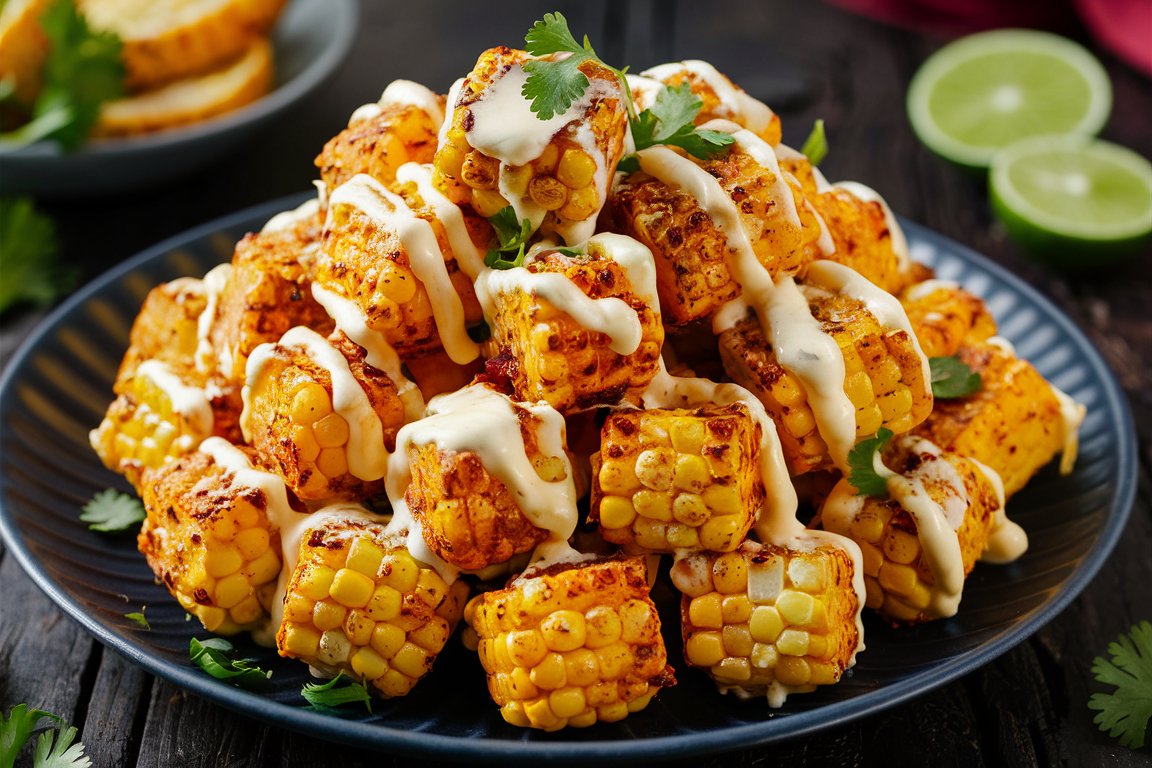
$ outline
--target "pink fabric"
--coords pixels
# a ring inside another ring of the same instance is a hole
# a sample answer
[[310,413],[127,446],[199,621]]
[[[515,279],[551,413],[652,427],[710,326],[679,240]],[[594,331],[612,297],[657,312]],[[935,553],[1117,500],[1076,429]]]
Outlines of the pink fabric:
[[1075,4],[1082,18],[1096,39],[1103,45],[1148,77],[1152,77],[1152,0],[1076,0]]

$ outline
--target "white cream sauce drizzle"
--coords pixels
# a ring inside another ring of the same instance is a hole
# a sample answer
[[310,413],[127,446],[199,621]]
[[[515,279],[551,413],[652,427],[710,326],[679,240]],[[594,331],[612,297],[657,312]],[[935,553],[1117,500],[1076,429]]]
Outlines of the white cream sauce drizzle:
[[444,109],[437,94],[421,84],[406,79],[397,79],[388,85],[377,102],[363,105],[354,111],[349,120],[349,125],[360,121],[374,118],[379,115],[386,109],[393,106],[414,106],[420,108],[429,118],[434,126],[440,127],[445,119]]
[[[576,494],[573,471],[565,450],[565,425],[563,417],[546,403],[518,404],[482,385],[474,384],[452,393],[438,396],[429,402],[425,418],[406,425],[397,434],[396,451],[389,464],[386,489],[396,514],[392,526],[396,529],[408,527],[409,545],[427,549],[404,499],[411,477],[408,449],[413,446],[434,445],[441,451],[475,453],[488,473],[506,486],[527,519],[534,525],[549,532],[542,554],[553,557],[569,555],[568,539],[574,534],[577,521]],[[564,477],[557,481],[546,481],[540,478],[528,457],[516,409],[522,409],[537,418],[536,437],[540,454],[561,460]],[[425,559],[431,552],[414,553],[414,557]]]
[[226,374],[230,371],[234,350],[220,349],[216,360],[211,340],[211,330],[217,315],[221,296],[231,275],[233,267],[229,262],[215,267],[207,273],[203,279],[203,287],[206,298],[206,305],[197,322],[197,346],[195,354],[196,371],[203,374],[211,373],[217,364],[220,370]]
[[738,88],[725,76],[709,63],[701,60],[687,60],[680,62],[663,64],[640,73],[645,77],[660,81],[667,80],[676,75],[685,72],[695,75],[713,91],[719,100],[718,115],[730,117],[742,123],[750,130],[758,134],[767,129],[773,120],[774,113],[767,105]]
[[905,295],[908,301],[919,301],[939,290],[957,290],[961,287],[954,281],[938,279],[930,279],[915,284],[907,289]]
[[323,337],[308,328],[299,325],[285,333],[278,343],[259,345],[249,357],[246,370],[246,382],[242,391],[243,407],[240,423],[245,440],[251,442],[251,390],[257,384],[267,363],[285,348],[297,348],[330,374],[333,411],[343,417],[348,424],[349,432],[346,454],[349,473],[360,480],[371,481],[384,477],[387,470],[388,454],[384,444],[383,426],[368,397],[351,371],[347,359]]
[[397,353],[381,333],[368,327],[363,313],[354,302],[324,288],[319,283],[312,283],[312,296],[325,310],[335,323],[336,329],[341,331],[354,343],[366,350],[365,362],[383,372],[394,382],[405,413],[405,422],[419,419],[425,408],[424,399],[418,387],[403,374],[401,362]]
[[744,294],[723,307],[713,320],[713,330],[718,334],[733,326],[745,316],[749,307],[755,309],[765,335],[771,342],[779,363],[800,378],[808,395],[819,432],[827,444],[833,461],[843,470],[847,468],[847,455],[855,441],[855,410],[844,391],[845,367],[842,353],[834,339],[824,332],[820,324],[811,314],[807,300],[789,275],[775,283],[756,257],[735,205],[716,179],[693,162],[664,147],[653,147],[637,153],[641,168],[650,175],[693,196],[727,238],[730,252],[730,267]]
[[1028,548],[1028,536],[1021,526],[1007,518],[1005,493],[1002,478],[995,470],[973,458],[966,457],[986,478],[992,486],[997,498],[998,505],[994,513],[987,544],[980,557],[980,561],[998,564],[1009,563],[1019,558]]
[[302,223],[315,219],[319,212],[320,208],[319,198],[314,198],[304,202],[297,208],[279,213],[270,218],[261,229],[261,234],[271,234],[290,231]]
[[453,255],[460,267],[470,279],[475,279],[485,267],[483,262],[485,254],[474,244],[467,228],[461,209],[436,189],[432,182],[432,165],[409,162],[401,165],[397,171],[396,177],[398,182],[415,184],[420,195],[426,205],[432,209],[445,230]]
[[431,224],[414,213],[400,196],[389,191],[367,174],[359,174],[333,191],[329,203],[329,211],[342,204],[356,207],[374,220],[394,230],[404,246],[412,271],[425,288],[429,297],[439,336],[447,354],[456,363],[465,364],[479,357],[479,347],[467,334],[463,305],[451,282],[443,253]]
[[[174,411],[184,417],[192,429],[202,438],[211,434],[214,422],[213,412],[207,396],[202,389],[185,384],[165,363],[153,359],[141,362],[135,372],[134,376],[148,378],[167,396]],[[189,451],[196,446],[189,443],[191,436],[182,436],[179,440],[183,441],[180,446]]]

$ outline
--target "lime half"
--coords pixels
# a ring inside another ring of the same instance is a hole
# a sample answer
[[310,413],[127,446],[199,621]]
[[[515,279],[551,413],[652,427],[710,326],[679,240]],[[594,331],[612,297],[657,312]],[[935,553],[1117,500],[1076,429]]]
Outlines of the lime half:
[[1014,144],[994,155],[989,181],[993,209],[1015,241],[1063,266],[1088,266],[1106,259],[1136,251],[1152,241],[1152,166],[1147,159],[1121,146],[1079,135],[1034,137]]
[[907,97],[907,110],[912,127],[922,142],[941,157],[971,168],[988,168],[996,151],[1018,140],[1038,135],[1072,133],[1094,136],[1106,124],[1113,98],[1108,77],[1100,63],[1083,47],[1067,39],[1044,32],[1011,29],[970,35],[946,46],[931,56],[914,76]]

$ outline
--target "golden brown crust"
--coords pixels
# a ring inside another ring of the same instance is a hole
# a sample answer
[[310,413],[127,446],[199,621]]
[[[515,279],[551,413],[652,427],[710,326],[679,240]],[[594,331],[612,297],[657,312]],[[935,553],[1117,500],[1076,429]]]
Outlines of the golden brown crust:
[[386,107],[379,115],[354,122],[326,143],[314,162],[328,190],[333,190],[359,173],[368,174],[387,187],[394,182],[397,169],[406,162],[432,163],[436,148],[438,127],[422,108],[412,105]]

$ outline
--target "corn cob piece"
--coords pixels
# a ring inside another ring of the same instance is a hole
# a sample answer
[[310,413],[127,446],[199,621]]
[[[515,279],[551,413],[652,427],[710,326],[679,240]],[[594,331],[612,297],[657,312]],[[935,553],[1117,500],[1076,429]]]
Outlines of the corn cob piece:
[[387,87],[378,102],[362,106],[352,114],[347,128],[327,142],[314,162],[328,191],[333,191],[359,173],[367,174],[388,187],[395,181],[398,168],[407,162],[430,163],[434,159],[438,132],[444,119],[444,98],[411,81],[396,80]]
[[[523,268],[489,271],[477,286],[493,334],[486,347],[499,359],[518,401],[544,400],[563,414],[599,405],[613,405],[638,396],[657,373],[664,330],[641,264],[633,268],[625,251],[639,255],[635,242],[613,235],[600,235],[588,243],[585,252],[572,256],[551,249],[534,252]],[[595,316],[602,306],[613,313],[607,321]],[[644,253],[650,277],[651,256]]]
[[529,572],[512,581],[507,588],[479,595],[468,603],[464,616],[479,637],[478,654],[488,677],[488,689],[507,723],[551,731],[567,727],[586,727],[598,722],[615,722],[643,709],[660,689],[675,684],[660,632],[660,621],[652,601],[643,557],[557,564],[542,571]]
[[608,417],[603,426],[600,452],[593,457],[593,482],[590,521],[597,521],[605,540],[651,552],[686,550],[733,551],[741,544],[752,525],[762,504],[763,488],[759,472],[760,429],[742,403],[686,409],[621,410]]
[[[841,350],[845,367],[844,391],[855,410],[855,432],[857,440],[874,435],[883,426],[898,434],[906,433],[926,418],[932,407],[932,395],[915,342],[907,331],[884,328],[858,298],[801,285],[813,316]],[[726,370],[735,382],[753,392],[764,404],[769,416],[776,422],[789,471],[794,475],[832,467],[828,444],[818,429],[816,415],[801,379],[780,364],[756,317],[751,313],[720,334],[720,353]]]
[[[853,539],[861,549],[867,600],[865,604],[892,622],[917,623],[953,615],[960,603],[962,583],[986,548],[1000,507],[998,492],[986,472],[961,455],[946,453],[922,438],[904,436],[884,455],[884,464],[906,479],[887,500],[859,495],[847,479],[841,479],[822,506],[819,517],[823,528]],[[929,502],[925,505],[903,500],[904,489]],[[918,522],[921,514],[935,518]]]
[[341,672],[371,685],[374,691],[385,697],[404,696],[428,673],[461,616],[469,588],[463,581],[446,582],[436,571],[412,557],[405,547],[403,537],[389,534],[363,510],[350,505],[327,507],[315,513],[319,521],[302,534],[297,563],[288,583],[282,622],[276,637],[279,655],[299,659],[331,675]]
[[365,351],[338,333],[327,340],[304,328],[294,328],[275,344],[261,345],[249,358],[241,424],[247,442],[257,449],[266,465],[278,472],[299,497],[309,501],[332,498],[363,498],[382,492],[387,455],[395,443],[395,433],[404,422],[404,408],[395,384],[386,374],[365,362]]
[[316,201],[309,201],[296,210],[275,217],[258,233],[249,233],[236,244],[230,269],[213,270],[206,279],[209,296],[209,313],[200,321],[204,330],[197,353],[197,365],[201,372],[214,374],[224,383],[243,384],[248,355],[260,344],[275,342],[290,328],[303,325],[325,335],[332,331],[333,323],[324,309],[313,298],[311,288],[311,263],[318,249],[323,221]]
[[978,345],[998,333],[996,323],[982,299],[947,281],[928,280],[909,287],[899,296],[926,356],[938,357],[955,355],[962,347]]
[[442,222],[422,198],[414,209],[405,198],[392,192],[367,175],[360,174],[342,185],[330,196],[322,248],[316,264],[315,279],[319,286],[355,303],[364,316],[366,327],[380,335],[404,357],[430,353],[444,345],[453,358],[464,364],[477,356],[475,345],[466,334],[465,324],[481,316],[470,281],[458,268],[452,244]]
[[100,425],[90,433],[90,443],[107,467],[123,475],[139,489],[143,470],[158,468],[196,449],[202,440],[212,435],[216,427],[213,403],[201,388],[190,382],[195,376],[187,371],[174,370],[167,364],[154,359],[139,363],[117,382],[118,396],[110,405]]
[[[761,142],[755,157],[738,142],[729,152],[706,161],[680,154],[671,157],[673,165],[651,163],[651,153],[673,153],[670,148],[654,148],[640,153],[641,171],[628,175],[614,189],[609,201],[609,216],[615,231],[634,237],[652,250],[657,266],[657,285],[665,322],[676,327],[709,316],[742,291],[730,259],[735,246],[727,228],[737,223],[744,231],[757,260],[774,277],[798,273],[815,255],[822,229],[812,209],[806,204],[798,182],[782,173],[771,148]],[[708,209],[695,194],[681,186],[682,174],[691,174],[706,184],[720,186]]]
[[454,203],[468,204],[482,216],[489,217],[510,204],[520,219],[529,219],[544,235],[557,235],[570,245],[585,241],[594,233],[596,216],[603,207],[611,175],[622,155],[628,122],[623,91],[615,74],[595,60],[584,60],[578,68],[590,80],[586,92],[564,113],[543,121],[533,114],[521,91],[526,75],[523,65],[532,58],[526,52],[500,47],[483,52],[472,71],[449,95],[449,113],[435,158],[435,183]]
[[[252,449],[227,447],[223,450],[235,451],[244,469],[240,474],[208,453],[196,451],[163,467],[147,471],[141,489],[147,516],[138,537],[138,546],[158,578],[189,613],[196,616],[207,630],[219,634],[232,634],[257,627],[267,620],[281,567],[280,534],[269,518],[270,507],[278,501],[266,489],[279,487],[281,503],[287,500],[282,481],[271,474],[252,469]],[[260,482],[253,484],[252,475],[259,476]]]
[[1029,479],[1063,449],[1066,457],[1075,457],[1075,436],[1083,413],[1065,405],[1052,386],[1026,361],[1017,358],[1010,352],[991,343],[959,349],[958,357],[982,378],[982,389],[966,397],[955,399],[938,399],[928,419],[914,431],[947,451],[973,458],[995,470],[1002,479],[1006,495],[1010,497],[1027,483]]
[[787,692],[805,692],[836,683],[852,662],[859,646],[858,599],[854,584],[854,564],[847,550],[827,543],[803,550],[746,542],[738,551],[723,554],[697,553],[678,559],[670,571],[672,582],[682,592],[681,609],[685,661],[690,665],[707,671],[721,691],[746,696],[767,694],[773,707],[781,705]]
[[180,369],[203,385],[203,377],[197,377],[189,362],[194,358],[198,343],[197,322],[207,303],[203,281],[193,278],[182,278],[154,287],[148,294],[132,325],[129,337],[129,347],[122,360],[114,387],[114,392],[121,392],[125,383],[131,378],[139,364],[146,360],[156,360]]
[[666,64],[644,71],[640,77],[629,76],[629,82],[638,110],[652,107],[660,87],[653,88],[651,84],[674,86],[687,83],[694,94],[702,100],[702,107],[694,122],[701,125],[713,119],[729,120],[752,131],[773,147],[781,142],[781,119],[766,105],[751,96],[708,63],[699,59]]
[[827,258],[851,268],[885,291],[895,294],[904,288],[910,280],[907,246],[903,233],[881,199],[862,186],[838,184],[809,199],[823,220],[831,236],[835,249]]

